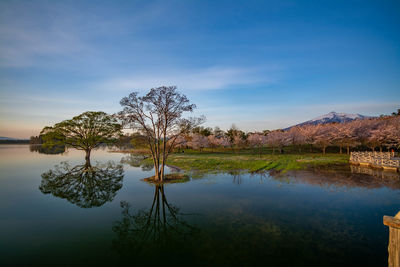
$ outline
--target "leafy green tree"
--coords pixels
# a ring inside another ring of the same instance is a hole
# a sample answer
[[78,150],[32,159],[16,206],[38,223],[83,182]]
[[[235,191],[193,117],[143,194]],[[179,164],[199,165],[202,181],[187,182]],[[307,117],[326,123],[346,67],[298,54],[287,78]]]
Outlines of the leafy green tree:
[[130,142],[134,148],[149,148],[149,144],[148,144],[146,136],[143,135],[139,133],[133,133],[131,136],[131,140]]
[[103,112],[96,112],[88,111],[76,116],[69,120],[65,120],[50,127],[45,127],[41,132],[42,137],[45,146],[64,145],[73,147],[79,150],[84,150],[86,154],[85,158],[88,163],[90,159],[91,150],[102,144],[107,144],[115,142],[122,133],[121,131],[122,127],[114,117]]

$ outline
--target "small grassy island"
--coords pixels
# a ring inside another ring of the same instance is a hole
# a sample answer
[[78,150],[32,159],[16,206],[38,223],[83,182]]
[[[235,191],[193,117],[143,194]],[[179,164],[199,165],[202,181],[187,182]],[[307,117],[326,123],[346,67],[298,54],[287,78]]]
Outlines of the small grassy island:
[[155,176],[150,177],[142,179],[142,180],[151,184],[162,184],[177,183],[181,183],[186,182],[190,180],[188,175],[181,173],[171,173],[173,174],[168,174],[164,176],[164,180],[162,182],[155,179]]

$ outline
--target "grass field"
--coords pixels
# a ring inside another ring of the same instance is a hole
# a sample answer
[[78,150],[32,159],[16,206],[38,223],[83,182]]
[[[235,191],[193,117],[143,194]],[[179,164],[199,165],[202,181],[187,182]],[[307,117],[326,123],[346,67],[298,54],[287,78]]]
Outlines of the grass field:
[[[283,171],[305,169],[313,167],[335,165],[342,165],[349,163],[349,156],[345,154],[341,154],[331,153],[324,155],[320,153],[302,153],[280,154],[274,154],[270,153],[261,155],[252,150],[242,150],[233,152],[232,150],[216,151],[201,151],[185,150],[185,153],[174,153],[169,156],[167,164],[174,166],[186,171],[209,172],[217,172],[240,171],[256,172],[260,171],[271,170]],[[145,160],[149,164],[153,161],[149,158]]]

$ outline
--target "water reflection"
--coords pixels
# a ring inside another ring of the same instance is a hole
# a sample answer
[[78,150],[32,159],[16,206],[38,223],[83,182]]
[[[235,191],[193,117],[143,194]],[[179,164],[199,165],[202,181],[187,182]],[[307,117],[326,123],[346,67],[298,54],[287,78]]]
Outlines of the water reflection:
[[[349,188],[364,188],[368,189],[383,188],[389,188],[395,190],[400,189],[400,177],[399,173],[393,172],[386,172],[377,170],[361,168],[358,166],[351,166],[343,169],[336,168],[330,169],[329,168],[323,169],[315,169],[307,171],[292,171],[284,174],[277,172],[272,172],[268,174],[275,180],[284,181],[289,183],[292,182],[296,182],[313,185],[324,187]],[[351,167],[351,172],[347,169]]]
[[104,164],[97,163],[94,167],[88,162],[81,165],[72,166],[67,162],[62,162],[54,167],[54,168],[42,174],[41,184],[39,188],[42,193],[47,194],[51,194],[59,198],[63,198],[76,205],[82,208],[89,208],[101,206],[107,202],[112,201],[115,196],[117,191],[122,188],[124,172],[122,165],[110,161]]
[[400,173],[394,171],[388,170],[384,170],[376,168],[372,168],[363,166],[355,165],[350,165],[350,167],[351,173],[358,174],[364,174],[376,177],[376,178],[385,179],[400,179]]
[[[150,209],[142,209],[132,213],[131,205],[127,202],[121,202],[122,212],[122,220],[114,223],[113,230],[117,236],[113,243],[113,247],[120,255],[130,255],[135,252],[144,257],[154,254],[154,249],[157,249],[157,253],[177,253],[176,249],[182,246],[185,240],[196,232],[196,228],[188,224],[182,217],[189,214],[183,214],[178,207],[171,204],[167,201],[163,185],[156,185],[152,203]],[[151,261],[150,257],[148,260]]]
[[29,150],[32,152],[37,152],[41,154],[61,154],[65,152],[66,150],[65,146],[51,146],[51,147],[40,145],[29,145]]
[[242,176],[240,171],[229,171],[231,172],[227,172],[232,176],[232,183],[239,185],[242,183]]
[[149,171],[153,169],[153,164],[145,161],[145,160],[147,157],[143,155],[137,154],[129,154],[129,155],[122,157],[121,161],[119,161],[123,164],[126,164],[131,166],[134,167],[139,167],[143,170],[141,171]]

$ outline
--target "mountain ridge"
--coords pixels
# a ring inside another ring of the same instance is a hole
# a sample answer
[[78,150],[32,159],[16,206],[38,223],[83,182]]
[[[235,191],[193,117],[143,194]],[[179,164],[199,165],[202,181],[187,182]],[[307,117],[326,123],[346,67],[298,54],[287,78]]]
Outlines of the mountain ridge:
[[332,112],[319,116],[307,121],[288,127],[283,130],[288,130],[293,127],[299,126],[310,125],[314,125],[332,123],[342,123],[352,121],[358,119],[362,119],[370,118],[372,117],[359,114],[342,113],[338,113],[334,111],[332,111]]
[[24,139],[16,138],[8,137],[0,136],[0,140],[14,141],[21,140],[30,140],[28,139]]

